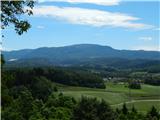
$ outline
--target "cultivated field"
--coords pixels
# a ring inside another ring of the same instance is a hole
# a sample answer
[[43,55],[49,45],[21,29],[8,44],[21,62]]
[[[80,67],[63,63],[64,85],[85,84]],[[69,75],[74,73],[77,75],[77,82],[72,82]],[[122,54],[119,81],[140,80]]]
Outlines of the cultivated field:
[[128,87],[125,87],[125,84],[121,83],[113,84],[115,83],[106,83],[106,89],[99,89],[80,87],[72,87],[70,86],[58,85],[59,89],[59,91],[63,93],[64,95],[71,96],[78,100],[81,96],[95,97],[100,100],[100,99],[104,99],[106,101],[114,108],[121,108],[124,102],[125,103],[126,103],[128,107],[129,108],[130,108],[134,105],[140,112],[146,112],[154,105],[159,111],[160,109],[160,86],[154,86],[143,84],[141,89],[138,90],[134,89],[129,90]]

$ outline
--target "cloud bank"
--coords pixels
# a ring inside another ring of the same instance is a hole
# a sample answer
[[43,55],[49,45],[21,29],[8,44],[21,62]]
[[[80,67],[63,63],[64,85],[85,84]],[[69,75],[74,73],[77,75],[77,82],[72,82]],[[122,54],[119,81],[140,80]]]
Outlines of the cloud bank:
[[37,26],[38,29],[44,29],[45,27],[41,25]]
[[160,46],[156,45],[158,46],[137,46],[132,49],[133,50],[139,50],[152,51],[160,51]]
[[153,26],[145,24],[136,22],[140,18],[135,17],[125,14],[119,13],[115,13],[93,9],[88,9],[72,7],[66,7],[48,6],[38,6],[33,9],[33,13],[35,16],[46,17],[52,17],[50,18],[66,21],[73,24],[88,25],[98,27],[106,26],[113,27],[131,28],[136,29],[143,29],[150,28]]
[[139,37],[139,40],[150,41],[154,39],[151,37]]
[[160,31],[160,28],[156,28],[153,30]]
[[121,0],[38,0],[38,2],[65,2],[75,4],[85,3],[92,4],[100,5],[107,6],[118,5],[120,1]]

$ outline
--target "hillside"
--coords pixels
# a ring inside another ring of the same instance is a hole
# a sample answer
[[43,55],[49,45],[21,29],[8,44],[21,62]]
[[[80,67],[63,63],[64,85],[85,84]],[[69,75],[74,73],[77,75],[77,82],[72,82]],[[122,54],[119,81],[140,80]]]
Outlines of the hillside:
[[31,66],[40,66],[38,65],[45,66],[55,65],[62,66],[70,66],[74,65],[87,66],[97,65],[100,66],[113,66],[113,67],[117,66],[121,68],[142,66],[141,67],[149,66],[153,64],[159,64],[160,56],[160,52],[156,51],[142,51],[120,50],[114,49],[108,46],[104,46],[92,44],[80,44],[78,45],[67,46],[61,47],[53,47],[49,48],[45,47],[36,49],[29,49],[13,51],[7,52],[8,51],[3,52],[3,53],[8,65],[12,66],[17,65],[23,65],[25,64]]

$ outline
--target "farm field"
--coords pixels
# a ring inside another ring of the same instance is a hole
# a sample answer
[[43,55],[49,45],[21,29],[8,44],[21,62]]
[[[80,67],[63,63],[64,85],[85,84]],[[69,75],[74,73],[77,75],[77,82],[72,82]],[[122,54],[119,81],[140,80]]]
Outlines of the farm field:
[[[160,111],[160,100],[133,100],[130,102],[126,102],[127,107],[130,109],[131,109],[133,105],[136,109],[137,109],[142,113],[146,113],[150,107],[151,109],[152,106],[156,106],[154,107],[158,108],[156,109]],[[114,109],[118,108],[122,108],[123,104],[121,102],[120,104],[112,105],[112,106]]]
[[100,100],[103,99],[107,102],[114,108],[121,108],[121,107],[125,102],[129,109],[130,108],[134,105],[139,111],[144,113],[148,111],[153,105],[159,110],[160,110],[160,95],[159,90],[160,92],[160,86],[153,86],[144,84],[142,85],[142,89],[137,90],[135,89],[131,89],[129,95],[129,89],[123,84],[106,83],[106,89],[84,88],[86,87],[74,87],[70,86],[58,85],[59,87],[60,93],[61,91],[64,95],[71,96],[78,100],[81,96],[95,97]]

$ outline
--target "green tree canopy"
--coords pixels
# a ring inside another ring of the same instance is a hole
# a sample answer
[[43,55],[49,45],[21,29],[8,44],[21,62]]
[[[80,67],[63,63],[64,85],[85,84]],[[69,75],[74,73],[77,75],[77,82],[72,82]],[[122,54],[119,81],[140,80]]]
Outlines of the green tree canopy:
[[1,29],[5,29],[8,26],[12,24],[13,26],[14,24],[14,28],[17,34],[18,33],[20,35],[24,33],[22,32],[27,32],[27,31],[31,26],[27,20],[25,20],[21,19],[21,16],[24,15],[29,15],[29,16],[33,14],[32,11],[33,6],[34,8],[34,1],[32,0],[26,0],[16,1],[12,0],[8,0],[6,1],[1,1]]
[[104,101],[105,100],[100,101],[95,98],[92,98],[82,97],[81,100],[75,108],[73,114],[73,119],[76,120],[113,120],[115,119],[115,115],[113,114],[115,114],[108,104]]

